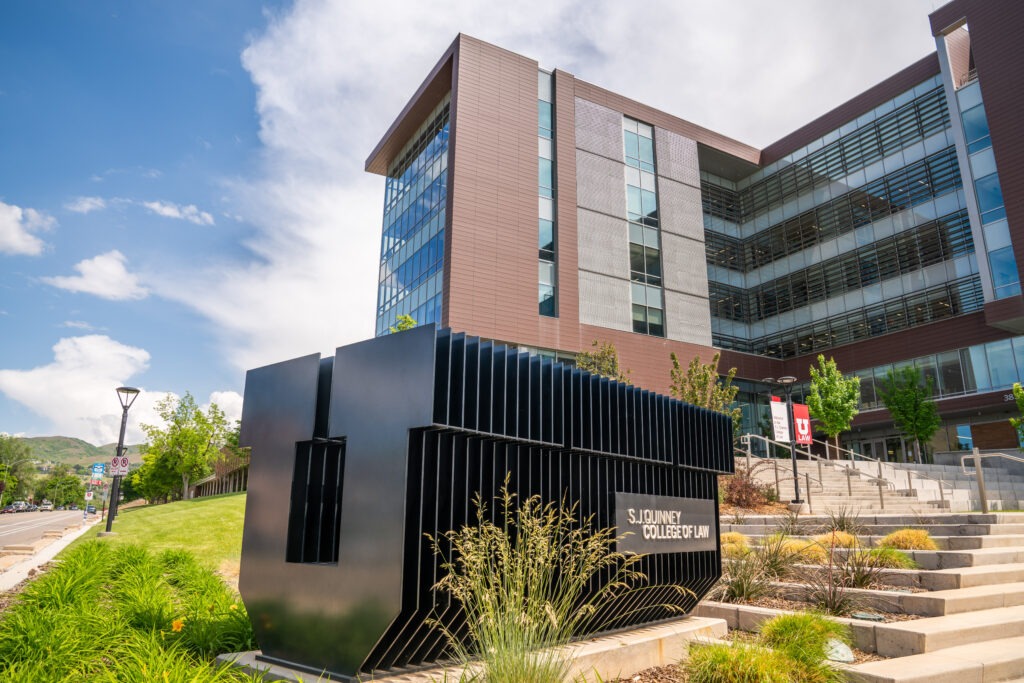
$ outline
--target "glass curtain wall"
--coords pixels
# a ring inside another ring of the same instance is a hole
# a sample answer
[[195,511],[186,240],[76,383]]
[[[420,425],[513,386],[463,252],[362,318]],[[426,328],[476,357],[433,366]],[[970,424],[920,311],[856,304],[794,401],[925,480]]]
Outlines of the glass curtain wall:
[[624,116],[623,123],[627,216],[629,223],[631,289],[633,332],[664,337],[665,329],[660,248],[660,232],[653,133],[651,126]]
[[539,70],[538,77],[538,159],[539,170],[538,193],[539,197],[538,266],[538,311],[541,316],[557,317],[557,283],[556,250],[555,190],[554,129],[553,74]]
[[385,199],[377,308],[376,335],[386,334],[396,323],[399,315],[410,315],[418,324],[442,322],[441,302],[448,171],[449,112],[450,96],[446,96],[393,162],[386,179]]

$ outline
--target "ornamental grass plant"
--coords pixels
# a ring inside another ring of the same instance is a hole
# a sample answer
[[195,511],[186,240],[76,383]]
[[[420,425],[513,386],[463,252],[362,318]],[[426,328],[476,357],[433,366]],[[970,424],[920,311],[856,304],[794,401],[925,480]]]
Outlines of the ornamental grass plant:
[[28,585],[5,611],[0,622],[0,680],[63,683],[87,681],[150,682],[259,681],[234,669],[213,666],[210,662],[216,654],[253,649],[256,642],[244,608],[227,586],[186,551],[171,551],[155,554],[135,545],[113,545],[93,540],[65,554],[61,563]]
[[878,546],[884,548],[891,548],[901,550],[937,550],[937,545],[925,529],[904,528],[890,533],[884,537],[878,542]]
[[[476,497],[477,523],[430,539],[435,553],[441,558],[444,575],[434,589],[448,594],[463,607],[466,621],[455,626],[437,619],[432,624],[445,634],[457,658],[464,663],[479,662],[478,677],[491,683],[559,683],[567,678],[571,664],[558,649],[583,630],[594,626],[608,606],[644,588],[645,576],[637,569],[641,556],[614,551],[615,533],[613,529],[594,529],[592,517],[579,521],[576,506],[545,504],[537,496],[518,501],[505,485],[495,502],[497,517],[492,521],[484,501]],[[675,588],[682,595],[686,589]]]

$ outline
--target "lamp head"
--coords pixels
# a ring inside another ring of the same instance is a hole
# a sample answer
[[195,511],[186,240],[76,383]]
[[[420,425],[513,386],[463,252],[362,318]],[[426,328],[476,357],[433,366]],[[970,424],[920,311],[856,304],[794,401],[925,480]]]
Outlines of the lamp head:
[[796,382],[797,378],[793,376],[785,376],[778,378],[777,382],[782,385],[787,386],[785,385],[790,385]]
[[126,410],[131,406],[140,391],[138,388],[123,386],[116,389],[122,407]]

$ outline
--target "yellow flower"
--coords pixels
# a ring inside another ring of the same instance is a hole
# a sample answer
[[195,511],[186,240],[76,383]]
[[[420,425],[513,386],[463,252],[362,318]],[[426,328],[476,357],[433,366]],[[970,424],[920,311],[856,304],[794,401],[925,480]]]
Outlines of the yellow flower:
[[231,610],[236,610],[238,609],[238,605],[237,604],[233,604],[228,608]]
[[172,629],[174,632],[178,632],[182,631],[185,622],[185,618],[180,618],[172,621]]

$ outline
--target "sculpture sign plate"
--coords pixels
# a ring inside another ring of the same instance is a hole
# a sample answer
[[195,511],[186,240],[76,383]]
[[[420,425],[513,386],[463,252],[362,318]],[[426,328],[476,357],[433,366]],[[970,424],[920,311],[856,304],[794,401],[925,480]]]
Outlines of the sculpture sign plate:
[[616,492],[615,497],[615,518],[618,535],[628,534],[618,542],[618,550],[622,552],[648,554],[707,551],[716,551],[718,539],[717,518],[714,500],[625,493]]

